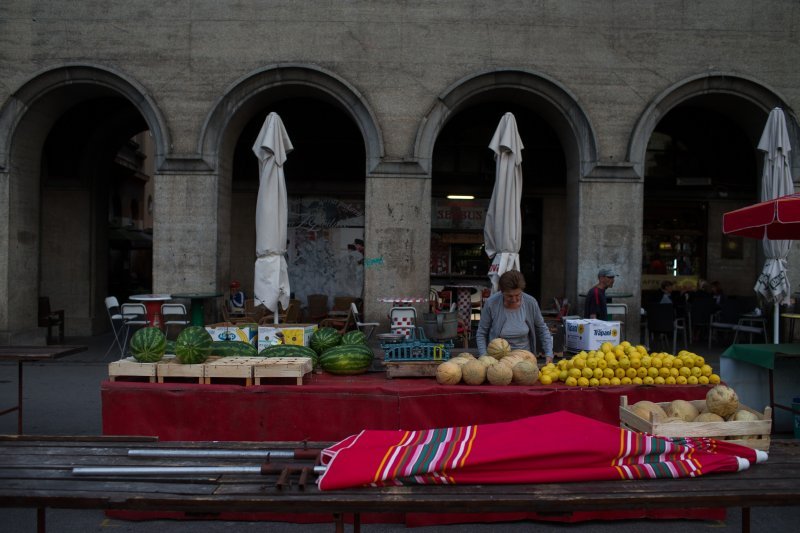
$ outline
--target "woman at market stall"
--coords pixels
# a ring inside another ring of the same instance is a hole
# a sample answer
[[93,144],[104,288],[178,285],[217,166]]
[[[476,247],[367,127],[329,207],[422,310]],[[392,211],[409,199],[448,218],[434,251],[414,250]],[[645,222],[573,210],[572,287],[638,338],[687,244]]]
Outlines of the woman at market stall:
[[496,338],[502,338],[509,342],[512,349],[524,349],[535,353],[537,337],[548,364],[553,360],[553,346],[552,337],[544,321],[539,305],[535,298],[523,292],[526,285],[524,277],[520,272],[511,270],[505,273],[499,279],[499,291],[487,299],[481,311],[481,317],[477,330],[476,341],[479,354],[485,354],[488,342]]

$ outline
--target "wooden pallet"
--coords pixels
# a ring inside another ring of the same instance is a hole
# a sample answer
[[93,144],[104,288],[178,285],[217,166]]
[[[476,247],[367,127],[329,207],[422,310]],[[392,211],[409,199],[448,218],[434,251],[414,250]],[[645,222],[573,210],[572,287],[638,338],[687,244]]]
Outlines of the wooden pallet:
[[397,377],[435,377],[437,368],[444,361],[439,360],[435,361],[384,361],[383,364],[385,368],[387,378],[391,379]]
[[295,378],[298,385],[302,385],[304,375],[312,371],[313,365],[312,359],[308,357],[276,357],[274,358],[260,358],[259,362],[253,366],[253,375],[256,385],[260,385],[263,378]]
[[180,364],[177,359],[165,360],[157,364],[157,378],[158,384],[175,380],[196,379],[199,384],[205,383],[205,371],[206,365],[220,358],[213,356],[208,358],[205,363],[197,364]]
[[131,377],[135,377],[139,378],[143,377],[148,378],[148,381],[152,383],[156,381],[156,372],[157,363],[142,363],[137,361],[132,357],[128,357],[121,360],[110,363],[108,368],[109,380],[113,382],[118,378]]
[[235,379],[244,380],[244,386],[251,386],[253,383],[253,370],[254,366],[264,362],[265,358],[261,357],[251,357],[232,356],[221,358],[211,362],[207,362],[205,366],[205,383],[210,384],[217,379]]

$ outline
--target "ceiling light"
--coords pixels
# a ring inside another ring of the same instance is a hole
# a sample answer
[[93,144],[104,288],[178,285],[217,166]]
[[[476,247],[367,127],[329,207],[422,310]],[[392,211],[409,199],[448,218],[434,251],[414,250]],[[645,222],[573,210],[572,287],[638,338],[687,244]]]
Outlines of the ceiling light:
[[456,200],[473,200],[475,196],[471,195],[460,195],[450,194],[452,195],[447,195],[447,199]]

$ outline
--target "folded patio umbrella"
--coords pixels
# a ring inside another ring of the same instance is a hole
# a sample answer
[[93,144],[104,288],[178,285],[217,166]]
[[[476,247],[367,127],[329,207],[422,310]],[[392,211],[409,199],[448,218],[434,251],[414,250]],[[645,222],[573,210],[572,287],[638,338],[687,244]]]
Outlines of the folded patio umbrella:
[[410,484],[501,484],[692,477],[718,472],[737,472],[766,459],[766,454],[741,446],[712,439],[671,439],[637,433],[565,411],[500,423],[415,431],[391,430],[365,430],[322,451],[322,463],[328,467],[318,481],[319,489],[327,490],[364,486],[386,486]]

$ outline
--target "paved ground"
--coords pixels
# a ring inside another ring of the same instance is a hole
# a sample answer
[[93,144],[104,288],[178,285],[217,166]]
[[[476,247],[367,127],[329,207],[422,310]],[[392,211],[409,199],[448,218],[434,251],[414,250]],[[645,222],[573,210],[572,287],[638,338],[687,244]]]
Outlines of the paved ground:
[[[104,355],[112,337],[106,336],[68,340],[66,344],[84,344],[90,346],[88,351],[59,360],[25,365],[25,432],[29,434],[50,435],[101,435],[101,412],[99,384],[107,375],[107,364],[116,358],[112,355]],[[99,511],[47,510],[48,531],[59,533],[126,532],[137,533],[159,531],[180,533],[187,532],[228,532],[232,531],[311,532],[333,531],[333,524],[293,524],[265,522],[185,521],[156,521],[134,522],[108,519]],[[524,522],[505,524],[477,524],[416,528],[421,533],[436,531],[479,533],[500,531],[511,533],[526,531],[546,531],[592,533],[687,532],[727,532],[740,531],[740,511],[729,510],[725,521],[649,520],[560,524],[537,522]],[[800,520],[800,508],[769,508],[752,510],[752,531],[776,533],[795,531]],[[24,533],[36,531],[35,511],[28,509],[0,509],[0,533]],[[16,364],[0,362],[0,408],[16,402]],[[404,525],[362,524],[364,531],[377,533],[404,530]],[[0,434],[16,432],[16,415],[0,416]],[[698,347],[695,352],[703,354],[715,368],[719,368],[719,351],[713,352]]]

